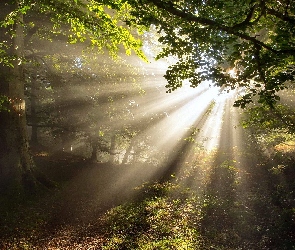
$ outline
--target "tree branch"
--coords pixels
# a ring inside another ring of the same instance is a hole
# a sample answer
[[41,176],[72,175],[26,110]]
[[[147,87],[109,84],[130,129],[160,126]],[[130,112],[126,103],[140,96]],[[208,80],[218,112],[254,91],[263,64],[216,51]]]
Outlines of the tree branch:
[[197,23],[206,26],[208,26],[213,29],[218,29],[227,33],[228,34],[236,36],[243,39],[247,41],[249,41],[256,45],[260,46],[276,54],[291,54],[295,53],[295,49],[291,48],[292,49],[285,49],[277,50],[266,44],[256,39],[256,38],[244,33],[242,33],[236,29],[237,28],[227,26],[213,20],[194,15],[195,14],[185,12],[185,11],[177,9],[173,3],[171,2],[166,2],[155,0],[149,0],[147,1],[158,7],[158,8],[168,12],[173,15],[181,18],[184,20]]
[[288,9],[290,5],[290,0],[287,0],[286,2],[285,11],[284,15],[287,16],[288,14]]
[[[257,5],[255,3],[250,9],[250,10],[245,20],[240,23],[234,25],[232,28],[236,29],[245,28],[243,27],[251,25],[254,23],[252,22],[250,22],[252,18]],[[254,22],[259,21],[260,15],[257,21],[257,18]]]
[[266,81],[263,69],[262,70],[262,66],[260,58],[260,53],[261,47],[259,45],[255,45],[255,50],[254,54],[257,65],[257,69],[261,79],[264,84],[266,84]]
[[287,13],[283,14],[280,12],[276,10],[269,8],[265,7],[266,9],[266,13],[274,16],[286,22],[290,22],[288,23],[295,25],[295,18],[293,18],[287,15]]

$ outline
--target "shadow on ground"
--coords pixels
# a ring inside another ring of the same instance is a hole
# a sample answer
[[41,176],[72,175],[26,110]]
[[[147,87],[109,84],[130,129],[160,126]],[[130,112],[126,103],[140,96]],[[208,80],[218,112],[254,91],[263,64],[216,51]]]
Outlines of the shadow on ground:
[[50,192],[36,200],[24,201],[9,207],[9,210],[1,208],[1,249],[198,249],[203,250],[216,249],[227,250],[231,249],[252,250],[272,249],[289,250],[294,249],[295,241],[295,193],[295,177],[294,158],[269,159],[259,154],[254,146],[239,156],[240,164],[229,156],[220,151],[210,156],[208,161],[197,157],[190,165],[192,171],[187,171],[184,175],[160,182],[156,178],[157,167],[146,165],[117,165],[90,163],[77,158],[57,159],[58,158],[37,159],[38,164],[43,164],[43,168],[59,185],[58,189]]

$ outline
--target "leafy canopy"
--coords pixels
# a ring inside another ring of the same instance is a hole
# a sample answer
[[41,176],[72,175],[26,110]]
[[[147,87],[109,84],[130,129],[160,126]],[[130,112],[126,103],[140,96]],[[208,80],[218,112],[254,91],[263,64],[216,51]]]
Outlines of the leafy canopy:
[[[232,89],[243,87],[246,91],[242,98],[236,101],[235,105],[243,107],[258,96],[258,101],[272,107],[279,98],[276,93],[286,87],[286,83],[294,81],[295,73],[295,5],[294,0],[281,1],[273,0],[243,0],[239,1],[229,0],[183,0],[179,1],[165,0],[99,0],[59,0],[55,1],[49,0],[25,0],[19,1],[18,8],[7,16],[0,24],[5,27],[12,27],[19,12],[26,14],[32,10],[50,16],[54,24],[54,32],[65,32],[61,28],[66,23],[69,28],[67,34],[71,43],[87,41],[91,41],[92,45],[101,50],[106,47],[112,55],[116,55],[121,45],[125,48],[126,53],[130,54],[132,50],[141,58],[145,58],[141,50],[141,41],[134,32],[135,28],[140,31],[145,27],[155,26],[160,37],[159,42],[164,45],[162,51],[157,55],[158,59],[172,56],[176,58],[177,62],[168,68],[165,76],[168,82],[167,87],[170,92],[182,86],[184,80],[189,80],[192,87],[196,87],[200,82],[207,80]],[[7,59],[3,54],[6,44],[0,44],[1,61],[7,64]]]
[[236,101],[235,105],[243,107],[258,96],[258,101],[272,107],[278,98],[277,92],[285,87],[285,83],[295,80],[295,4],[294,0],[284,1],[270,0],[266,1],[262,0],[183,0],[179,1],[165,0],[126,0],[133,8],[133,17],[130,21],[144,26],[155,25],[160,36],[159,41],[164,45],[164,49],[158,54],[157,58],[163,58],[171,56],[177,58],[177,62],[168,69],[165,76],[168,81],[167,87],[169,92],[181,87],[184,80],[189,80],[192,87],[196,87],[201,82],[207,80],[212,81],[218,85],[228,87],[232,89],[243,87],[246,91],[242,98]]
[[[27,15],[33,15],[41,17],[45,15],[50,18],[53,25],[52,33],[60,33],[67,35],[70,43],[90,41],[92,46],[99,50],[107,49],[112,56],[116,56],[121,46],[123,47],[128,55],[133,51],[140,57],[146,59],[141,49],[142,44],[135,30],[140,32],[141,28],[129,22],[129,27],[122,21],[130,18],[130,6],[126,3],[119,0],[115,1],[105,0],[98,1],[92,0],[39,0],[41,1],[32,0],[16,1],[17,3],[15,10],[8,14],[4,20],[0,20],[0,26],[10,29],[12,35],[13,33],[14,25],[17,21],[18,14]],[[5,50],[5,44],[0,43],[0,56]],[[0,62],[5,63],[5,57],[1,56]],[[34,26],[34,22],[28,25]]]

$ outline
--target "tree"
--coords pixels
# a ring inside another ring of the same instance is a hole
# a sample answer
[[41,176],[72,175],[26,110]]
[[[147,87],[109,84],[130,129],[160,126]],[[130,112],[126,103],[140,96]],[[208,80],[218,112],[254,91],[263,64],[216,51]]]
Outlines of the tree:
[[133,8],[133,17],[129,20],[145,26],[155,25],[160,36],[159,41],[165,46],[156,58],[163,58],[172,56],[177,58],[177,62],[168,69],[165,76],[168,82],[167,87],[170,92],[182,86],[182,81],[188,79],[194,88],[203,81],[208,80],[220,86],[225,86],[232,89],[243,87],[246,91],[241,99],[236,101],[235,106],[243,107],[257,97],[259,102],[272,106],[279,99],[277,92],[285,88],[287,82],[294,81],[295,70],[295,4],[293,0],[282,1],[272,0],[267,1],[261,0],[245,0],[241,1],[227,0],[183,0],[179,1],[163,0],[126,0]]
[[36,186],[41,179],[36,176],[36,169],[29,150],[28,135],[26,128],[26,120],[24,90],[24,77],[23,70],[25,66],[26,56],[24,52],[27,46],[25,36],[30,34],[28,31],[31,26],[34,28],[34,21],[40,19],[50,20],[52,24],[50,28],[46,27],[39,34],[44,37],[50,37],[48,31],[53,35],[61,34],[67,37],[70,43],[85,42],[97,49],[102,50],[106,47],[112,56],[115,56],[122,46],[129,55],[133,50],[139,57],[144,57],[140,49],[141,43],[139,39],[132,35],[132,29],[123,25],[121,19],[129,16],[127,5],[119,1],[60,1],[43,0],[38,2],[28,0],[24,1],[15,1],[15,3],[8,1],[1,1],[1,14],[0,18],[1,36],[0,48],[1,78],[0,97],[1,109],[0,140],[1,138],[0,159],[0,186],[6,188],[13,182],[16,186],[30,190],[34,190]]
[[[33,163],[30,155],[28,151],[29,147],[27,137],[25,112],[23,68],[22,63],[24,43],[23,32],[23,16],[21,12],[15,13],[14,33],[12,39],[8,38],[10,49],[10,53],[13,57],[10,68],[1,66],[1,93],[9,97],[9,108],[10,112],[1,113],[1,160],[0,164],[1,168],[1,184],[8,179],[12,179],[17,180],[22,179],[22,181],[28,182],[30,178],[31,167]],[[7,11],[12,6],[5,6],[4,10]],[[9,166],[13,162],[15,171]]]

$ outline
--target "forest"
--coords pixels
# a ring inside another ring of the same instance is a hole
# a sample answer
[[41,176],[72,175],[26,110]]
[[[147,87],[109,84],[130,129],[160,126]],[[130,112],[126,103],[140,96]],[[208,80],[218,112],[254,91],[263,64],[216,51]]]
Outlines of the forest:
[[128,249],[151,250],[295,250],[295,4],[294,0],[114,0],[3,0],[0,4],[0,250],[58,250],[75,249],[121,250]]

